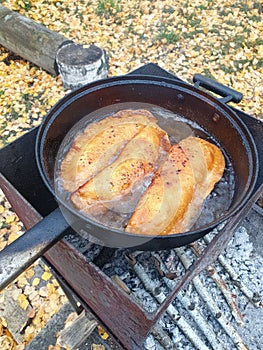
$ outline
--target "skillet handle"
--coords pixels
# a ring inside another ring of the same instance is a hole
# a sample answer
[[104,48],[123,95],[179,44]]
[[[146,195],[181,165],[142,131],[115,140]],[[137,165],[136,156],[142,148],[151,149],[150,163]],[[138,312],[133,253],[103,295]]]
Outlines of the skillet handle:
[[50,248],[60,239],[66,234],[69,227],[69,225],[66,221],[59,208],[57,208],[32,228],[24,233],[23,235],[7,246],[0,252],[0,291],[4,288],[22,273],[27,268]]
[[207,77],[200,74],[195,74],[193,78],[193,82],[195,83],[195,87],[197,87],[201,86],[208,90],[217,94],[225,98],[221,100],[223,102],[227,102],[232,101],[236,103],[239,103],[242,99],[243,98],[243,94],[229,87],[218,82],[217,81]]

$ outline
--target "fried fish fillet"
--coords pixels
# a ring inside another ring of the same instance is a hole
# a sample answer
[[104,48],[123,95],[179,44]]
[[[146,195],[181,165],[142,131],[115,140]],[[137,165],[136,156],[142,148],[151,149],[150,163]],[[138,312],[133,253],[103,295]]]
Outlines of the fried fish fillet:
[[198,218],[201,212],[204,200],[212,191],[216,183],[220,180],[223,175],[225,167],[225,160],[222,152],[217,146],[203,139],[195,137],[188,137],[180,142],[180,145],[189,159],[192,167],[195,179],[195,189],[192,201],[189,204],[183,218],[169,233],[187,232],[191,228]]
[[188,231],[199,216],[202,205],[205,199],[212,190],[223,174],[225,166],[225,161],[221,150],[213,144],[197,137],[188,137],[176,145],[172,146],[167,158],[156,173],[151,184],[139,201],[137,206],[126,227],[126,231],[135,233],[157,235],[173,234]]
[[167,133],[154,123],[150,123],[125,146],[122,151],[114,162],[100,171],[98,174],[72,194],[71,199],[75,206],[79,209],[89,212],[92,207],[93,214],[101,205],[101,203],[107,203],[113,200],[120,200],[126,195],[141,184],[147,175],[153,172],[158,165],[159,161],[170,148],[170,142]]
[[129,221],[125,231],[135,233],[154,235],[167,234],[174,226],[177,221],[181,219],[185,212],[188,204],[192,199],[195,185],[195,181],[193,171],[189,160],[180,146],[177,144],[171,147],[167,157],[157,171],[150,185],[141,197],[135,210]]
[[60,176],[62,180],[63,186],[66,191],[73,192],[86,182],[111,162],[124,146],[128,142],[146,126],[150,122],[156,122],[155,118],[148,110],[122,110],[111,116],[105,118],[100,121],[89,124],[84,131],[84,132],[77,136],[69,151],[62,162],[60,170]]

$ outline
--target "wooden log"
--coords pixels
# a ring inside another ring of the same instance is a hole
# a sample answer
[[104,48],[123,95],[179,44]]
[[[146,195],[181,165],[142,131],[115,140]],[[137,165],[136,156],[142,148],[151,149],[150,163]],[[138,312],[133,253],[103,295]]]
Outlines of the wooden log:
[[40,67],[53,75],[57,75],[58,71],[56,65],[56,54],[59,48],[63,45],[70,42],[69,40],[62,35],[56,32],[50,30],[43,25],[37,23],[32,20],[6,8],[0,5],[0,43],[3,47]]
[[61,331],[60,330],[59,336],[57,340],[57,344],[62,347],[70,348],[71,350],[75,350],[79,348],[79,347],[93,331],[97,327],[98,323],[92,316],[91,314],[87,314],[84,310],[72,323]]

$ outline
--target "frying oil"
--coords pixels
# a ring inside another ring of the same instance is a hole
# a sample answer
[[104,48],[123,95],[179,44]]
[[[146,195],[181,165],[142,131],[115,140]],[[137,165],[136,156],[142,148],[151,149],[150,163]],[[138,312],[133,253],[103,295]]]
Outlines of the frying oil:
[[[62,143],[59,150],[55,167],[54,178],[55,189],[58,197],[60,200],[75,209],[70,199],[71,194],[64,190],[60,174],[60,169],[62,161],[71,147],[76,137],[83,132],[86,127],[92,122],[96,122],[121,110],[130,109],[145,109],[151,112],[157,118],[159,126],[166,131],[169,136],[171,144],[174,144],[189,136],[195,136],[200,137],[219,146],[224,155],[226,164],[225,170],[222,178],[215,186],[213,190],[203,203],[202,209],[198,218],[191,230],[201,228],[220,218],[229,208],[233,197],[234,189],[234,170],[229,158],[226,153],[217,140],[210,135],[198,124],[168,110],[155,105],[144,103],[128,102],[126,103],[119,103],[99,109],[85,116],[69,130]],[[101,203],[100,211],[96,205],[96,214],[89,214],[90,218],[108,227],[121,230],[124,229],[140,197],[150,184],[154,174],[147,175],[143,182],[134,187],[130,193],[121,198]],[[118,155],[114,158],[110,160],[110,164]]]

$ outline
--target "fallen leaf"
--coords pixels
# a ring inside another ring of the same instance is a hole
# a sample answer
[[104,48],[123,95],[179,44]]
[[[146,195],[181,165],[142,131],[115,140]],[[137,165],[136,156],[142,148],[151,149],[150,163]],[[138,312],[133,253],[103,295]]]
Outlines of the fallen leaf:
[[7,328],[8,326],[6,319],[4,317],[0,317],[0,321],[3,326]]
[[26,310],[29,305],[29,302],[26,295],[22,294],[20,295],[19,295],[18,299],[18,303],[20,307],[24,310]]
[[52,273],[51,273],[47,271],[45,271],[42,275],[42,277],[41,275],[42,280],[47,281],[52,277]]
[[35,280],[32,281],[32,286],[36,286],[39,285],[40,281],[40,278],[37,277],[33,279]]
[[25,275],[27,279],[30,279],[34,276],[35,272],[33,268],[30,268],[25,271]]
[[8,242],[9,244],[15,241],[19,236],[17,233],[10,233],[10,235],[8,237]]
[[46,286],[44,286],[40,288],[39,291],[39,295],[42,297],[47,297],[48,295],[48,291]]
[[28,282],[25,276],[24,275],[23,273],[22,275],[20,275],[17,279],[17,286],[20,288],[22,288],[26,286]]
[[5,248],[8,243],[7,241],[0,241],[0,251]]
[[14,214],[9,214],[11,215],[7,215],[6,218],[6,223],[9,224],[10,224],[16,220],[16,215]]
[[98,328],[98,332],[101,338],[104,340],[108,339],[109,336],[107,332],[99,325],[97,328]]
[[105,346],[101,344],[92,344],[91,346],[91,350],[105,350]]

